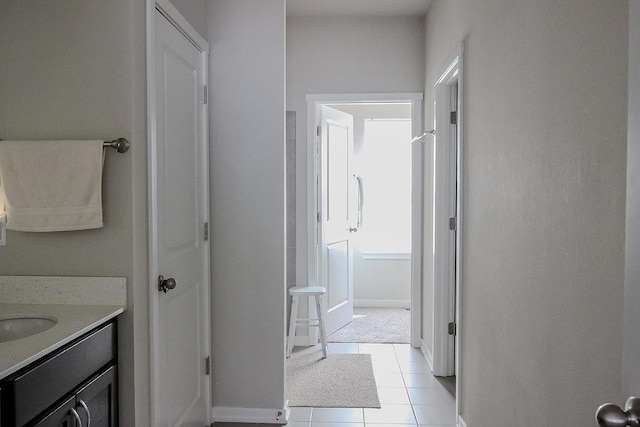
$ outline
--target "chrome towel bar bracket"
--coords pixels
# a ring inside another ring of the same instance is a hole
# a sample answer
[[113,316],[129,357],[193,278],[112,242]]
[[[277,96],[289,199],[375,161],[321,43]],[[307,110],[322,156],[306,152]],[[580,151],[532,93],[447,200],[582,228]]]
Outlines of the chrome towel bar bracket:
[[123,138],[118,138],[118,139],[111,141],[105,141],[103,144],[104,147],[107,147],[116,149],[118,153],[125,153],[129,150],[130,144],[130,143],[127,139]]

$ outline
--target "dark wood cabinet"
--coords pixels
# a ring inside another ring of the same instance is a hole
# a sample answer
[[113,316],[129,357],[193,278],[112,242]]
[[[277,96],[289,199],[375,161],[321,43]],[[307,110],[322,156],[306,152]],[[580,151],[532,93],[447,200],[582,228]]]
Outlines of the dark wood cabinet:
[[118,425],[117,414],[117,334],[114,320],[95,329],[10,376],[0,382],[0,399],[2,409],[0,413],[0,426],[5,427],[31,426],[45,427],[114,427]]

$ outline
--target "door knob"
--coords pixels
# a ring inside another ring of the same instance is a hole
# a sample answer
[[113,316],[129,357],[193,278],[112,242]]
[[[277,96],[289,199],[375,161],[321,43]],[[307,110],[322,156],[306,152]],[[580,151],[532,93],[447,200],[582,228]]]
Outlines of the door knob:
[[624,427],[628,426],[635,427],[640,427],[640,398],[636,397],[630,397],[625,404],[625,409],[611,403],[604,404],[599,407],[596,412],[596,420],[600,427]]
[[349,227],[348,230],[350,233],[355,232],[359,231],[358,230],[358,227]]
[[175,288],[176,286],[176,282],[174,278],[171,278],[165,279],[161,274],[158,278],[158,290],[167,293],[169,289],[170,290]]

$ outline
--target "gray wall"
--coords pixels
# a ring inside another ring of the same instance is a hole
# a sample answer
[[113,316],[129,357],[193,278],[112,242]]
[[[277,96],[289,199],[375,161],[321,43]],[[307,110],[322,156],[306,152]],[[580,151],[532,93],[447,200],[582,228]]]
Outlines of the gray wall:
[[[48,233],[25,233],[9,231],[7,246],[0,248],[0,272],[13,275],[122,276],[128,279],[128,308],[119,321],[120,409],[122,426],[148,424],[148,366],[146,296],[146,187],[145,2],[127,1],[110,2],[90,1],[23,1],[3,0],[0,4],[0,139],[101,139],[128,138],[133,146],[125,155],[108,150],[104,166],[103,183],[104,227],[96,230]],[[134,342],[144,343],[134,348]]]
[[640,98],[640,39],[640,2],[631,0],[630,5],[629,36],[629,75],[627,179],[626,255],[625,276],[624,313],[625,318],[624,335],[623,393],[625,397],[631,395],[640,396],[640,338],[639,334],[640,316],[640,246]]
[[214,407],[282,409],[284,404],[285,292],[285,43],[284,0],[214,0],[209,3],[210,83],[212,258],[213,370]]
[[605,401],[620,401],[622,354],[622,317],[624,266],[627,105],[628,5],[627,1],[569,0],[508,1],[436,0],[426,18],[426,122],[432,122],[432,85],[460,41],[465,41],[464,86],[464,214],[462,258],[462,333],[461,402],[462,415],[469,427],[593,425],[594,410]]
[[207,10],[207,0],[170,0],[170,1],[204,39],[206,39],[208,33]]

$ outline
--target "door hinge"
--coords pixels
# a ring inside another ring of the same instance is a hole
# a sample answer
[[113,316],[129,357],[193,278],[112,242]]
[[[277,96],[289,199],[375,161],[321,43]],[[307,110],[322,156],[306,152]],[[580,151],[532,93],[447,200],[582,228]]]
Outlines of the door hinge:
[[208,87],[207,85],[203,85],[203,104],[208,104]]
[[204,240],[207,241],[209,240],[209,224],[210,223],[206,222],[204,224],[204,230],[203,232],[204,236]]
[[457,221],[456,217],[452,217],[450,218],[449,219],[449,229],[452,231],[457,231]]
[[320,223],[321,221],[321,212],[317,212],[316,218],[317,216],[317,222]]
[[317,125],[316,132],[317,130],[317,136],[321,136],[321,129],[322,129],[320,125]]
[[457,331],[456,324],[455,322],[452,322],[448,323],[448,334],[451,335],[455,336]]
[[211,371],[211,363],[210,356],[207,356],[205,359],[205,375],[210,375]]
[[459,124],[458,123],[457,115],[457,111],[452,111],[450,114],[450,124],[455,125]]

